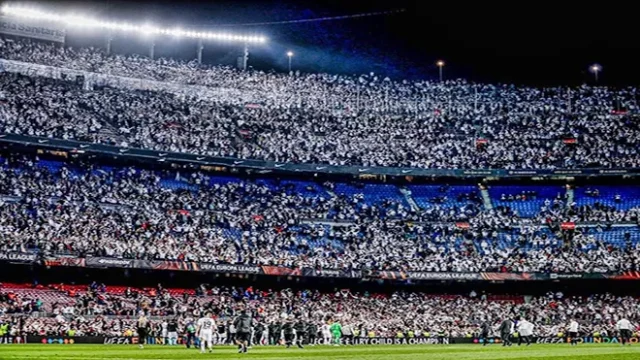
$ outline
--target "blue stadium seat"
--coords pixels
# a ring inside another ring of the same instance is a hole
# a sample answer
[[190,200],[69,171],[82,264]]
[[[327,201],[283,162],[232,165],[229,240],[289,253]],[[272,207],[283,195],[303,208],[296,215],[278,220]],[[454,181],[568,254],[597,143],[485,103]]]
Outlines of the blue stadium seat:
[[[559,195],[564,199],[566,192],[565,188],[561,186],[549,186],[505,185],[496,185],[489,187],[488,191],[494,206],[507,206],[516,211],[522,218],[535,217],[540,211],[546,200],[552,201]],[[525,200],[501,201],[502,195],[517,195],[534,191],[537,195],[534,197],[529,197]]]
[[[419,207],[426,210],[435,206],[439,206],[446,209],[453,208],[460,208],[468,204],[470,201],[463,199],[458,199],[467,194],[473,194],[480,198],[480,194],[477,186],[469,185],[457,185],[451,186],[431,185],[411,185],[407,187],[410,192],[411,190],[411,196]],[[439,201],[434,202],[435,198]]]
[[[577,206],[592,205],[598,202],[604,205],[615,207],[616,209],[623,210],[628,210],[636,207],[640,207],[640,186],[582,186],[575,189],[575,202]],[[587,194],[597,189],[599,193],[597,197]],[[615,195],[620,195],[621,201],[615,201]]]

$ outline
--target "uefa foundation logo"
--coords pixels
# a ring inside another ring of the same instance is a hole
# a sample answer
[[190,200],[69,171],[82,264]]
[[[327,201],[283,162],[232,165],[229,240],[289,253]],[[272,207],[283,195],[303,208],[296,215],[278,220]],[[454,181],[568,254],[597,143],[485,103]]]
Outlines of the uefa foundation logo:
[[[501,341],[503,340],[495,338],[497,339],[489,338],[491,339],[487,339],[487,343],[489,344],[493,344],[495,343],[497,344],[503,342]],[[484,344],[485,339],[475,339],[474,338],[473,343],[478,344]]]
[[52,338],[43,338],[41,341],[42,344],[74,344],[76,340],[72,339]]

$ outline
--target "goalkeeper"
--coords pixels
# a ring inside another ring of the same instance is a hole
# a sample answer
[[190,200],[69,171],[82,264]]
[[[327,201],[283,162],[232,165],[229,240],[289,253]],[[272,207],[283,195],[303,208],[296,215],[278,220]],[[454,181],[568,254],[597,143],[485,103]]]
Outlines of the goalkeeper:
[[330,329],[333,338],[334,346],[339,346],[342,334],[342,327],[340,323],[336,321],[331,325]]

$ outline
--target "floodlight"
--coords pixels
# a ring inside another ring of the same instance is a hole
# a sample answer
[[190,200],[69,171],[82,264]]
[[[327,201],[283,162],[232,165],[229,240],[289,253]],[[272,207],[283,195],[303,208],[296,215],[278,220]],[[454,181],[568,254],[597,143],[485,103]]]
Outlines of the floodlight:
[[3,14],[36,20],[43,20],[63,23],[70,27],[90,27],[94,28],[115,30],[127,32],[140,32],[147,35],[152,34],[162,34],[176,36],[183,36],[201,39],[215,39],[259,43],[264,43],[268,40],[262,36],[249,36],[209,33],[205,32],[185,31],[178,29],[163,29],[149,25],[134,25],[123,23],[108,22],[93,18],[76,14],[63,15],[44,12],[36,9],[19,6],[15,6],[7,4],[3,4],[0,9]]
[[154,34],[155,33],[159,32],[159,29],[152,26],[152,25],[147,24],[140,27],[140,31],[146,35]]
[[69,26],[84,27],[90,27],[95,25],[97,23],[93,20],[82,16],[74,15],[69,15],[64,18],[64,22]]

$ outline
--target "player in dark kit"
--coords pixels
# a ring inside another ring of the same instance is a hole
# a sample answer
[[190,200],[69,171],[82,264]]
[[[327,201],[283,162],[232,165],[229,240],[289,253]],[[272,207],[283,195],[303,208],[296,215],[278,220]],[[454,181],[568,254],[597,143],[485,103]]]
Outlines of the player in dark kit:
[[220,322],[217,329],[218,333],[218,342],[222,345],[226,345],[228,342],[228,338],[227,334],[228,334],[227,330],[228,330],[226,325],[222,322]]
[[237,331],[236,338],[236,342],[238,345],[239,353],[247,353],[248,345],[250,340],[252,327],[252,317],[243,309],[238,317],[234,321],[234,325]]
[[307,344],[314,346],[315,346],[318,330],[318,328],[316,324],[312,322],[308,322],[307,325],[307,335],[308,337]]
[[195,348],[196,346],[196,328],[195,324],[191,321],[187,325],[185,329],[185,344],[187,348],[190,348],[192,344]]
[[140,349],[143,349],[145,344],[147,343],[148,333],[149,335],[150,322],[143,313],[142,313],[138,319],[137,322],[137,329]]
[[499,328],[499,330],[502,342],[503,342],[503,346],[511,346],[512,344],[511,339],[511,335],[513,327],[514,326],[513,321],[507,318],[508,319],[503,320]]
[[279,345],[280,335],[282,330],[282,326],[280,322],[276,321],[272,321],[268,326],[269,345]]
[[[254,345],[260,345],[263,339],[263,334],[265,330],[265,326],[262,322],[258,322],[255,327],[254,331],[254,335],[251,344]],[[263,340],[267,341],[269,340],[265,339]]]
[[481,335],[480,340],[483,342],[483,346],[486,346],[488,343],[488,339],[491,328],[488,321],[483,321],[480,327],[481,333]]
[[178,324],[177,319],[172,319],[168,324],[167,328],[168,332],[168,344],[171,345],[177,345],[178,335]]
[[296,330],[297,344],[298,348],[303,348],[303,341],[305,340],[307,331],[306,324],[305,320],[300,319],[295,323],[294,328]]
[[293,342],[294,336],[294,327],[293,320],[294,319],[290,318],[285,321],[285,322],[282,327],[283,332],[286,345],[287,349],[288,347],[289,349]]

